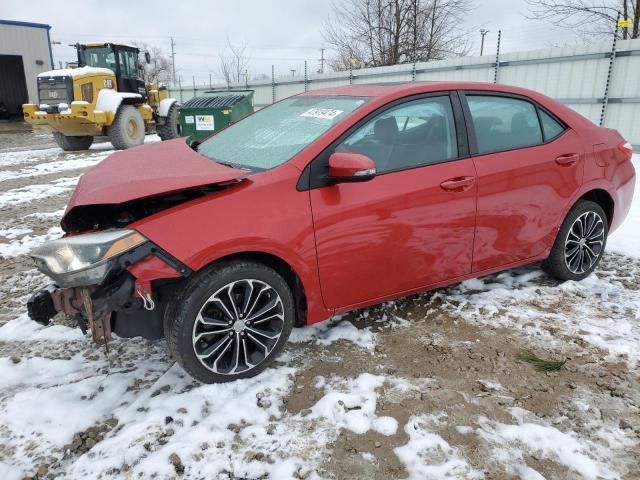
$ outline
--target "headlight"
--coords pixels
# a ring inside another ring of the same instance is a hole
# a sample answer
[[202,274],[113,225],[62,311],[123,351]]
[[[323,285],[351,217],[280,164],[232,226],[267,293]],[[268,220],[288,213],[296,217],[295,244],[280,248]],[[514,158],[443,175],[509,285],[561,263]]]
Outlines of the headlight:
[[98,284],[102,282],[113,264],[109,260],[114,258],[123,253],[144,243],[147,239],[134,230],[124,229],[106,231],[73,236],[47,242],[31,251],[31,255],[39,269],[63,287],[69,287]]

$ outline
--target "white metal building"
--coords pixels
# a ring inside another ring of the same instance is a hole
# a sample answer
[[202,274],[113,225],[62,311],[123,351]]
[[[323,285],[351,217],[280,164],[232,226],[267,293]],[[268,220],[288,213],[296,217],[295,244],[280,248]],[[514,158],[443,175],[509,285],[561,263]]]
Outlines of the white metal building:
[[21,105],[30,101],[37,102],[37,86],[36,77],[38,73],[53,69],[53,63],[49,32],[51,27],[49,25],[0,19],[0,108],[3,103],[10,115],[21,117]]

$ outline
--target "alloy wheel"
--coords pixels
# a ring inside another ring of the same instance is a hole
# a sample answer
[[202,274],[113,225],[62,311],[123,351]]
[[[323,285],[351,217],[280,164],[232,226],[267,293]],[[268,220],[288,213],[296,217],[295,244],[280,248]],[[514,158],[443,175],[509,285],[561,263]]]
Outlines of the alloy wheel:
[[263,281],[252,279],[244,279],[229,283],[218,290],[205,301],[198,314],[193,328],[192,341],[195,354],[202,365],[216,374],[231,375],[245,372],[261,364],[275,347],[284,328],[284,309],[281,297],[274,288]]
[[569,230],[565,243],[564,254],[565,262],[568,269],[573,273],[578,275],[589,271],[597,261],[602,252],[605,238],[605,230],[604,221],[597,212],[589,211],[580,215],[574,222]]

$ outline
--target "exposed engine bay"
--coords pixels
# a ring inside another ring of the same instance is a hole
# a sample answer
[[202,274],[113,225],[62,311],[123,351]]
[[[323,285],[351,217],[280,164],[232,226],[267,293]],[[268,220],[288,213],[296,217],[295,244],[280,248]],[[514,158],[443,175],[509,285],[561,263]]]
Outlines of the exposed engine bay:
[[77,206],[70,210],[61,222],[63,230],[76,233],[88,231],[104,230],[114,228],[122,228],[136,221],[167,209],[227,188],[223,185],[208,185],[173,193],[138,199],[120,204],[108,205],[95,205]]

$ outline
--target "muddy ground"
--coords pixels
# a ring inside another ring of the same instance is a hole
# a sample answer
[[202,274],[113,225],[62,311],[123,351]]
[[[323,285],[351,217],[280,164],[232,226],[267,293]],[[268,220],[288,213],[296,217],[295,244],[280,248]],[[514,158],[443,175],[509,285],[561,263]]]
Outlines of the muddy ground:
[[[640,325],[640,259],[608,252],[594,277],[580,283],[557,284],[535,265],[358,311],[330,324],[300,332],[274,370],[286,378],[272,380],[268,369],[262,385],[283,385],[282,391],[272,390],[273,405],[259,405],[269,415],[260,421],[249,415],[238,424],[215,419],[216,411],[201,409],[193,413],[194,398],[217,394],[216,386],[198,386],[167,358],[166,344],[138,339],[115,339],[109,357],[76,331],[58,325],[53,336],[31,327],[24,317],[26,299],[34,289],[46,283],[26,255],[31,245],[60,234],[57,223],[77,176],[110,153],[110,145],[99,143],[86,153],[62,153],[45,139],[5,125],[0,146],[0,265],[0,364],[9,378],[0,391],[0,458],[8,478],[74,478],[89,474],[109,478],[136,478],[142,473],[165,478],[187,476],[207,479],[207,470],[222,478],[287,478],[273,469],[289,460],[294,463],[292,478],[382,479],[411,478],[561,479],[590,478],[640,479],[640,373],[637,368]],[[54,435],[44,420],[8,422],[17,403],[36,413],[38,393],[43,403],[51,399],[52,418],[65,413],[64,394],[87,403],[86,418]],[[347,382],[369,373],[381,380],[370,396],[362,394],[362,405],[338,402],[334,416],[320,416],[320,405],[332,391],[354,392]],[[395,431],[371,428],[360,434],[338,419],[366,410],[373,398],[372,417],[391,417],[398,422]],[[529,350],[543,358],[567,361],[559,371],[543,372],[517,360],[518,353]],[[231,436],[214,443],[189,434],[195,424],[175,420],[193,414],[189,421],[209,426],[212,436],[218,435],[217,426],[226,424]],[[48,361],[75,362],[72,373],[57,368],[47,375]],[[277,444],[265,442],[269,429],[281,434]],[[108,388],[123,390],[118,399],[104,399]],[[158,395],[166,400],[154,408]],[[521,426],[523,434],[506,427]],[[260,383],[247,383],[246,392]]]

